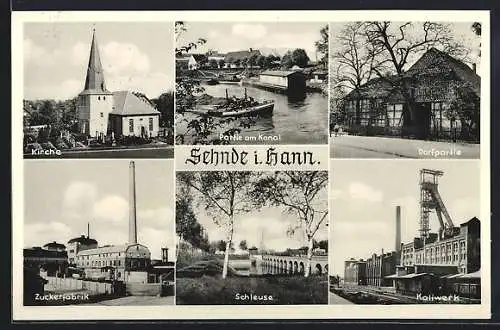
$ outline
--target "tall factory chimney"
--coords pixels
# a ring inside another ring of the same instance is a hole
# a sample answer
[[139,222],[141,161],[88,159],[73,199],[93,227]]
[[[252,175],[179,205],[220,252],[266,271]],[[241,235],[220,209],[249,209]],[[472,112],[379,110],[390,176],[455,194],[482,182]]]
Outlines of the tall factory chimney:
[[136,212],[136,202],[135,179],[135,165],[134,161],[130,161],[129,168],[129,226],[129,244],[137,244],[137,233]]
[[395,243],[395,250],[396,252],[400,252],[401,248],[401,208],[400,206],[396,206],[396,224]]
[[90,225],[88,221],[88,223],[87,226],[88,224],[87,229],[87,238],[90,238]]

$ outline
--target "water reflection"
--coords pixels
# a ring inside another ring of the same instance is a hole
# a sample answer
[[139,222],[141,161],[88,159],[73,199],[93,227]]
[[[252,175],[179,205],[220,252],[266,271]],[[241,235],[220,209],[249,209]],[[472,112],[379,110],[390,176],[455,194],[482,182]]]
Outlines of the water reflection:
[[[255,137],[259,138],[259,134],[269,136],[278,136],[280,140],[245,140],[231,143],[236,144],[324,144],[328,143],[328,106],[327,97],[319,93],[305,93],[298,95],[289,95],[277,93],[249,86],[229,85],[220,84],[211,86],[208,85],[204,86],[205,92],[209,95],[217,97],[226,97],[226,89],[229,96],[244,97],[246,87],[247,95],[257,100],[274,100],[275,104],[273,117],[269,118],[258,118],[250,128],[243,128],[240,135],[244,137]],[[176,128],[178,133],[183,134],[186,129],[185,124],[178,124]],[[185,142],[187,144],[192,143],[188,136]],[[194,118],[194,116],[187,114],[186,119]]]

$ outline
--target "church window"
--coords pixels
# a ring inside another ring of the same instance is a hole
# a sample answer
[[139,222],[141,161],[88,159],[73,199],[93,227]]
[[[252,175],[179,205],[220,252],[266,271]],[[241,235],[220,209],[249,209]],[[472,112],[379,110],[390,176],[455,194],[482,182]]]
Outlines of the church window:
[[132,118],[130,119],[129,120],[129,132],[132,133],[134,132],[134,125],[133,118]]
[[153,131],[153,118],[149,118],[149,130],[152,131]]

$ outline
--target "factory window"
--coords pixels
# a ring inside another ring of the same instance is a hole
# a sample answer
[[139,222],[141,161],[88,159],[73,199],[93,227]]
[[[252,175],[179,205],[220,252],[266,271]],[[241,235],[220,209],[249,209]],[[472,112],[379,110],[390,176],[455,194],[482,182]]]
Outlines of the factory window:
[[134,123],[133,118],[130,118],[129,121],[129,132],[132,133],[134,132]]

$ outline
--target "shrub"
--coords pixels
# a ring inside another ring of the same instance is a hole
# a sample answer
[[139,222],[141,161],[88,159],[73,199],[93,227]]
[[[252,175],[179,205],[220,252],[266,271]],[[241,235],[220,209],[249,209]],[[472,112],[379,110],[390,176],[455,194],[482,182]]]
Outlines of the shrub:
[[[299,276],[280,276],[272,275],[270,276],[248,277],[227,277],[225,280],[218,276],[203,276],[199,278],[177,278],[176,289],[177,304],[202,305],[264,304],[278,304],[282,305],[291,304],[324,304],[328,303],[327,280],[326,276],[310,277],[306,278]],[[256,295],[257,297],[272,296],[273,300],[236,300],[236,294],[245,295],[243,294]]]

